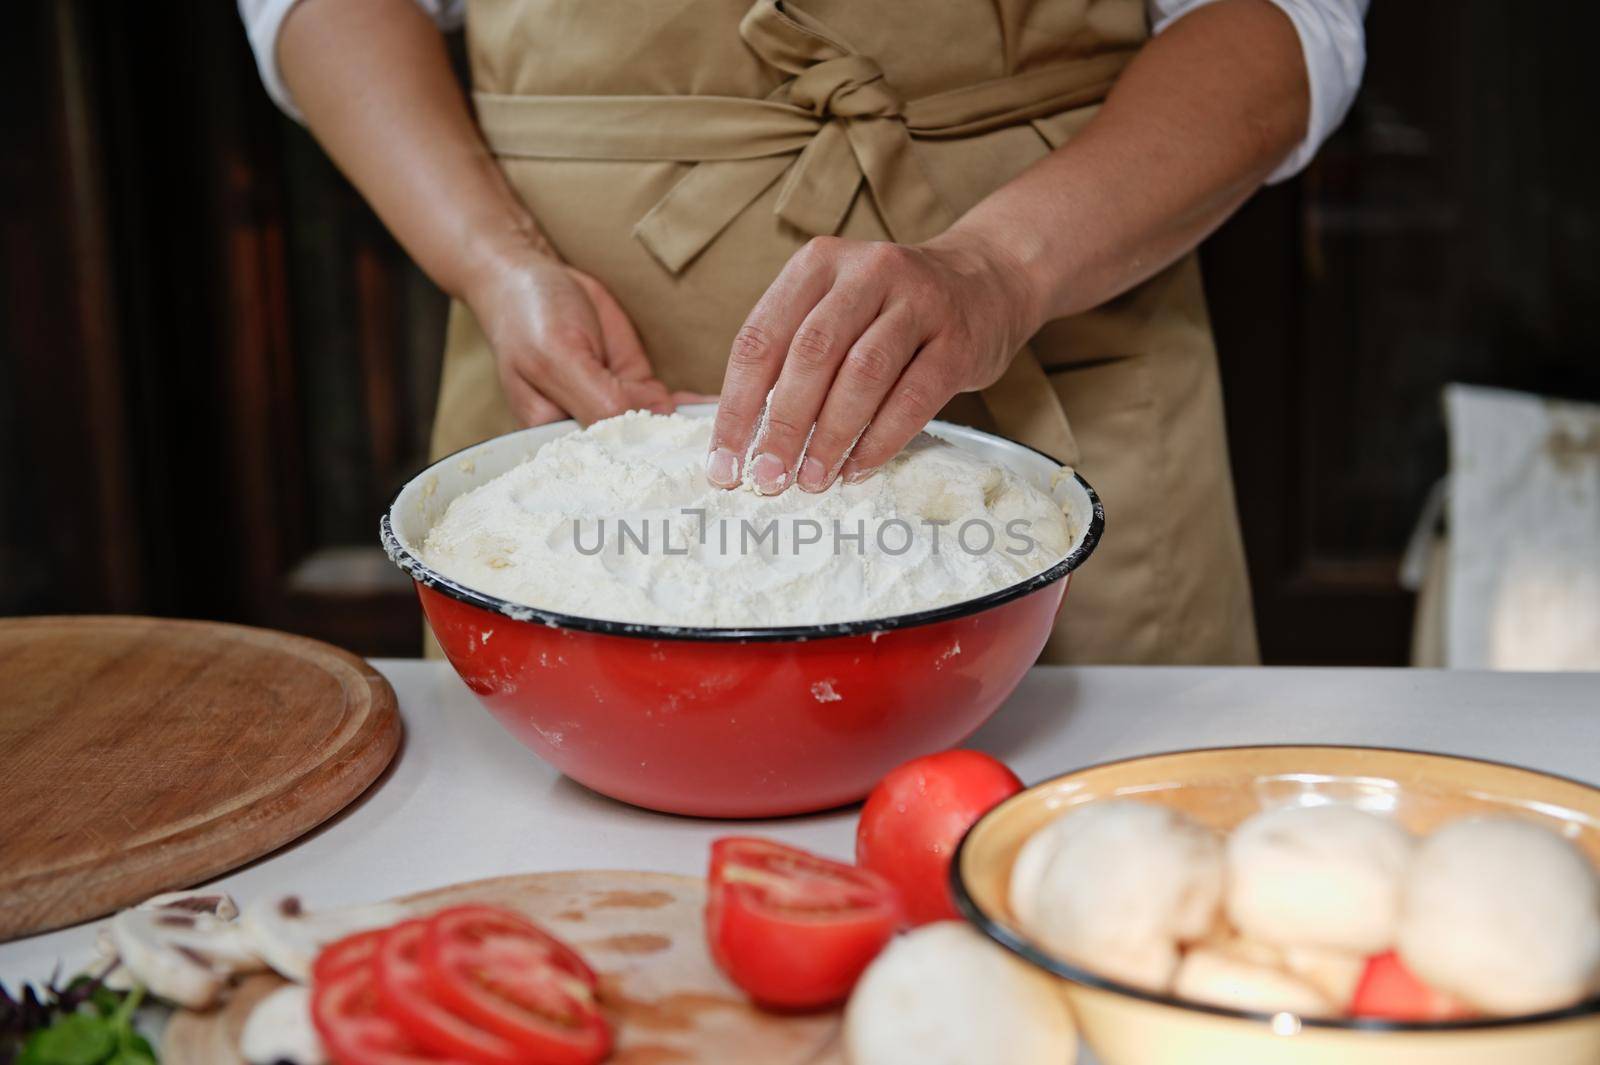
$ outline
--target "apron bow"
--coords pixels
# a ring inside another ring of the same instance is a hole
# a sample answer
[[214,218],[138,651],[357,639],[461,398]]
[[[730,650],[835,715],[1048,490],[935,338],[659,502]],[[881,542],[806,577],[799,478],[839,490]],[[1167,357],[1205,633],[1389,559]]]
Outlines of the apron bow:
[[788,91],[790,103],[807,108],[820,118],[896,117],[902,113],[903,101],[885,85],[883,72],[876,62],[865,56],[847,55],[821,62],[804,70],[789,85]]
[[[877,61],[857,53],[808,16],[777,0],[757,0],[740,24],[741,38],[768,64],[795,76],[777,91],[791,105],[808,111],[821,124],[785,174],[774,211],[783,221],[810,235],[832,234],[840,229],[864,177],[892,237],[899,242],[917,242],[945,229],[954,219],[915,161],[904,114],[905,104],[890,88]],[[766,189],[763,183],[745,203]],[[755,183],[746,180],[740,196]]]
[[783,181],[774,211],[804,234],[837,233],[864,179],[892,240],[917,243],[943,231],[955,218],[928,180],[912,146],[912,137],[959,139],[1092,105],[1102,99],[1133,51],[1110,51],[1001,77],[906,102],[892,89],[877,61],[854,50],[804,13],[781,0],[756,0],[739,25],[740,37],[768,66],[791,75],[765,99],[703,95],[506,95],[479,91],[473,95],[480,125],[495,155],[511,158],[680,162],[694,164],[636,225],[633,236],[671,273],[678,274],[775,181]]

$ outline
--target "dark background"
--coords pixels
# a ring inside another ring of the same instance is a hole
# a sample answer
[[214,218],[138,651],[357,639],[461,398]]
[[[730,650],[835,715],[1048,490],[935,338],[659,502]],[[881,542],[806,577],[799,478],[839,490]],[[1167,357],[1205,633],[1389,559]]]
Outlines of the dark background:
[[[407,583],[376,548],[377,517],[400,483],[423,464],[444,323],[444,298],[418,273],[307,136],[265,98],[232,3],[152,4],[25,0],[9,8],[0,64],[6,139],[0,167],[0,614],[123,611],[230,619],[306,632],[369,654],[415,654],[421,623]],[[1268,662],[1401,664],[1407,656],[1413,598],[1396,584],[1397,559],[1425,495],[1446,466],[1439,386],[1456,379],[1600,400],[1600,185],[1596,176],[1594,18],[1586,2],[1512,4],[1491,0],[1373,0],[1366,85],[1349,119],[1304,177],[1261,193],[1203,250],[1229,405],[1231,443],[1264,652]]]

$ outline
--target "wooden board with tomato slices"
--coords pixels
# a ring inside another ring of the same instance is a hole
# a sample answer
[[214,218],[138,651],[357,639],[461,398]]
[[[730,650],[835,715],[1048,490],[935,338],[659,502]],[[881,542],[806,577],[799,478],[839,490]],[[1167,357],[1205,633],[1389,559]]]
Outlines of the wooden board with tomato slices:
[[[706,885],[700,878],[627,871],[595,871],[520,875],[454,886],[403,899],[419,917],[473,904],[502,908],[523,915],[573,948],[598,977],[598,1000],[615,1042],[608,1061],[616,1065],[654,1065],[739,1062],[743,1065],[839,1065],[840,1011],[834,1009],[797,1015],[760,1010],[720,972],[708,949],[705,929]],[[245,981],[221,1008],[204,1013],[179,1012],[168,1026],[161,1055],[166,1065],[242,1065],[239,1037],[254,1005],[285,982],[274,976],[255,976]]]
[[[337,1065],[645,1065],[700,1062],[751,1065],[843,1065],[841,1008],[864,971],[901,928],[954,914],[945,875],[958,838],[983,811],[1021,786],[1007,768],[976,752],[951,751],[910,762],[888,775],[865,805],[853,865],[757,837],[727,836],[712,843],[708,879],[623,871],[529,874],[454,886],[400,900],[412,916],[379,928],[368,925],[332,943],[319,939],[307,991],[277,996],[250,1031],[258,1056],[276,1056],[280,1019],[310,1018],[304,1041],[320,1044]],[[256,1004],[287,984],[274,977],[248,979],[221,1010],[179,1014],[168,1028],[164,1051],[168,1065],[235,1065],[243,1060],[238,1048]],[[300,979],[305,967],[276,965]]]

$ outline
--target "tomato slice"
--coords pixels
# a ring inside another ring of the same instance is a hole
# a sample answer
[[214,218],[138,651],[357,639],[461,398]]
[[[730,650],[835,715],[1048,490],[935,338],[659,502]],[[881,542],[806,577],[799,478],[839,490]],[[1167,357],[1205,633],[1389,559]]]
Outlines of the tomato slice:
[[877,874],[773,842],[747,837],[728,837],[712,843],[706,919],[708,942],[713,958],[734,983],[761,1005],[783,1009],[819,1009],[845,1000],[861,973],[900,927],[904,915],[894,887]]
[[375,961],[378,945],[385,933],[386,929],[375,929],[356,933],[334,942],[323,948],[313,963],[312,970],[312,982],[331,979],[352,969],[371,966]]
[[597,977],[574,950],[518,914],[489,906],[463,906],[441,911],[427,920],[422,952],[434,997],[458,1015],[514,1044],[528,1060],[544,1065],[594,1065],[609,1053],[612,1035],[596,1001]]
[[430,1052],[411,1038],[393,1019],[382,1012],[376,989],[375,972],[372,964],[355,964],[337,970],[327,967],[313,971],[311,1013],[313,1025],[330,1057],[337,1065],[468,1065]]
[[386,932],[378,946],[375,967],[378,997],[381,1007],[414,1041],[436,1054],[483,1065],[528,1065],[529,1058],[509,1041],[450,1011],[433,997],[430,978],[421,961],[421,946],[426,933],[426,921],[416,920],[401,923]]
[[1350,1009],[1352,1016],[1407,1022],[1432,1022],[1472,1018],[1476,1013],[1470,1006],[1455,997],[1431,987],[1410,971],[1396,953],[1391,951],[1370,958],[1354,995]]
[[958,917],[949,887],[949,866],[956,847],[971,826],[998,803],[1021,790],[1021,780],[1001,762],[981,752],[957,749],[915,759],[891,771],[880,781],[863,806],[857,830],[856,859],[860,866],[877,872],[897,887],[912,925]]

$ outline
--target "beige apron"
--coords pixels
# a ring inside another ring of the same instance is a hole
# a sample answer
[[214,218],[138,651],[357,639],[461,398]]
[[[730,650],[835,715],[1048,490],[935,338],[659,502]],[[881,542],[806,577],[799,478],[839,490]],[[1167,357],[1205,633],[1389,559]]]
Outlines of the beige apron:
[[[560,255],[606,283],[637,326],[659,377],[672,389],[718,392],[732,335],[789,256],[813,234],[908,242],[923,241],[1083,126],[1146,34],[1143,0],[926,0],[893,4],[840,0],[755,0],[667,0],[602,5],[589,0],[469,0],[467,31],[478,117],[490,146]],[[944,416],[1001,432],[1078,466],[1106,502],[1107,538],[1074,582],[1046,659],[1081,662],[1255,662],[1255,637],[1227,458],[1217,369],[1197,266],[1192,255],[1128,294],[1090,313],[1047,324],[994,387],[953,401]],[[491,352],[469,311],[457,304],[451,314],[433,443],[436,456],[517,427],[500,393]]]

